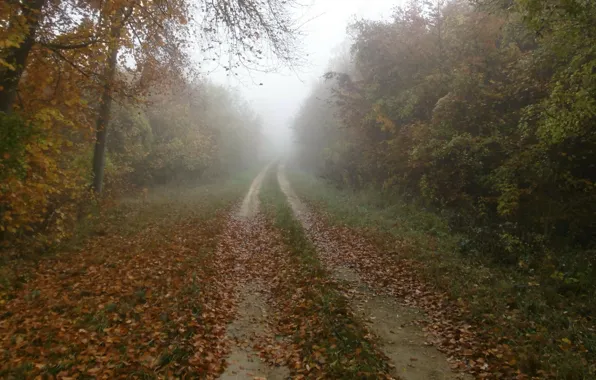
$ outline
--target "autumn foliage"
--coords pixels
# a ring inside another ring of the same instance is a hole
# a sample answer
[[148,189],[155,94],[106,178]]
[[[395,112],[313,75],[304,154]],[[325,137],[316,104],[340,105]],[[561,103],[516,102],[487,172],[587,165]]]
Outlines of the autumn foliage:
[[[511,329],[505,340],[524,342],[513,346],[523,354],[511,362],[525,373],[536,377],[589,378],[594,370],[593,301],[596,294],[594,241],[596,134],[594,27],[596,12],[595,2],[574,1],[494,1],[414,1],[396,10],[388,21],[358,21],[350,27],[350,50],[337,57],[304,104],[294,126],[300,146],[297,161],[338,188],[383,194],[377,204],[398,221],[386,228],[392,232],[413,228],[427,233],[429,241],[443,241],[450,235],[456,243],[444,252],[445,264],[428,277],[441,278],[441,286],[457,297],[457,287],[473,282],[475,287],[460,292],[482,304],[475,318],[486,324],[502,312],[503,320],[495,323],[495,332],[504,325]],[[448,275],[462,275],[469,266],[469,279],[450,279]],[[394,204],[398,210],[416,209],[410,214],[391,214]],[[433,224],[437,218],[445,223],[446,229]],[[414,219],[401,227],[400,217]],[[423,263],[427,273],[434,264]],[[554,370],[543,365],[551,359]],[[488,278],[480,268],[490,268]],[[430,211],[436,218],[423,219]],[[436,246],[428,249],[431,254],[439,250]],[[451,264],[459,269],[447,270]]]
[[230,8],[226,1],[196,3],[183,0],[151,1],[120,0],[100,1],[70,1],[23,0],[2,2],[0,6],[0,238],[5,248],[18,242],[34,247],[44,247],[64,240],[76,220],[81,220],[101,198],[97,194],[129,191],[135,187],[223,175],[249,165],[260,144],[259,120],[236,94],[212,84],[198,70],[202,62],[216,60],[228,49],[230,58],[224,64],[229,72],[250,61],[254,64],[275,54],[284,62],[291,59],[291,20],[287,13],[288,2],[270,2],[267,6],[251,0]]
[[352,189],[378,188],[391,198],[408,200],[438,212],[448,220],[453,230],[466,234],[460,249],[468,255],[488,257],[497,264],[531,266],[537,263],[562,268],[569,287],[580,288],[593,282],[595,180],[594,99],[595,94],[593,17],[596,11],[592,2],[569,1],[558,7],[556,1],[520,1],[507,8],[505,2],[485,1],[473,6],[464,1],[429,3],[415,1],[396,11],[388,22],[360,21],[352,25],[353,42],[348,55],[339,57],[305,103],[295,125],[296,135],[301,144],[299,158],[304,164],[335,183]]

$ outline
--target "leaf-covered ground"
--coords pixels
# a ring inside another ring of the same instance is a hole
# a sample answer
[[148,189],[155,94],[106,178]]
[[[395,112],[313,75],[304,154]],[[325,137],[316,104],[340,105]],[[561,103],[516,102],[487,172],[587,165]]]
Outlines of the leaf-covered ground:
[[[313,243],[323,264],[337,279],[342,280],[342,291],[350,300],[352,309],[358,309],[368,321],[372,329],[378,333],[377,340],[384,346],[383,350],[392,361],[398,375],[410,379],[421,379],[434,378],[453,379],[463,377],[452,373],[451,369],[456,370],[468,369],[471,373],[477,371],[473,368],[464,366],[452,356],[447,358],[428,346],[434,346],[454,354],[457,350],[448,350],[446,342],[450,339],[424,339],[418,326],[410,326],[427,316],[410,307],[400,307],[399,304],[418,307],[425,304],[427,313],[437,309],[441,313],[430,313],[431,318],[440,333],[445,334],[446,338],[452,338],[450,329],[457,330],[457,339],[451,339],[454,346],[467,345],[469,352],[469,330],[471,326],[454,326],[447,318],[452,315],[438,295],[425,287],[411,267],[398,267],[398,263],[383,251],[378,249],[368,242],[358,231],[346,229],[342,230],[331,225],[298,198],[286,177],[284,168],[280,167],[278,174],[278,181],[296,216],[304,227],[306,235]],[[439,323],[448,329],[437,327]],[[483,365],[484,370],[489,366]]]
[[262,196],[269,227],[274,229],[284,243],[289,256],[287,266],[278,268],[278,276],[273,291],[276,314],[274,316],[279,334],[290,339],[290,352],[293,352],[288,363],[294,378],[331,378],[336,379],[391,378],[391,368],[385,356],[378,348],[375,342],[375,338],[349,307],[347,300],[339,290],[337,282],[332,279],[329,272],[322,266],[318,254],[306,235],[280,188],[277,179],[276,170],[272,170],[266,180]]
[[[420,280],[416,268],[418,264],[410,261],[398,261],[385,254],[355,231],[344,227],[330,226],[320,214],[310,213],[309,218],[309,236],[312,236],[319,251],[324,253],[321,257],[327,267],[340,271],[347,269],[356,271],[359,280],[376,293],[390,296],[400,300],[406,305],[424,310],[425,314],[417,322],[427,333],[427,342],[450,355],[449,361],[453,370],[464,370],[483,378],[497,376],[495,369],[500,358],[511,353],[506,346],[497,345],[493,348],[484,349],[487,345],[478,339],[472,326],[457,317],[464,311],[460,306],[449,302],[446,296],[437,292]],[[503,375],[511,376],[511,371],[506,369]]]
[[[228,329],[234,339],[230,365],[222,378],[268,378],[272,379],[295,378],[387,378],[389,367],[383,355],[376,348],[371,335],[349,310],[346,300],[337,290],[336,285],[321,266],[313,247],[307,240],[277,184],[275,171],[271,170],[267,176],[258,176],[245,199],[237,217],[230,218],[217,250],[217,261],[222,263],[222,277],[227,278],[234,289],[236,309],[235,320]],[[260,187],[263,213],[256,213]],[[254,304],[267,311],[254,314]],[[254,364],[256,355],[265,365]],[[248,319],[252,321],[249,326],[242,322]],[[248,299],[253,305],[246,305]],[[261,318],[264,313],[268,318]],[[240,361],[240,366],[233,359]]]
[[164,196],[157,195],[147,202],[127,201],[118,206],[117,211],[103,216],[93,228],[94,235],[75,251],[67,250],[26,265],[20,261],[6,263],[2,268],[3,282],[0,322],[2,353],[1,378],[30,378],[38,376],[55,376],[59,378],[97,378],[214,377],[223,370],[228,347],[224,332],[233,315],[233,300],[227,288],[218,279],[218,264],[214,259],[214,251],[229,214],[226,210],[245,190],[245,185],[240,182],[223,186],[209,186],[183,191],[167,190]]
[[27,282],[2,307],[2,341],[3,355],[2,376],[47,374],[62,377],[86,375],[107,378],[131,374],[142,376],[158,373],[169,375],[216,373],[222,368],[225,345],[222,338],[229,315],[230,301],[217,282],[211,281],[215,269],[210,256],[221,225],[221,216],[207,222],[200,220],[190,220],[167,230],[149,227],[136,235],[124,238],[117,236],[93,239],[80,253],[59,255],[40,263],[32,280]]
[[[9,262],[1,269],[9,284],[3,287],[0,315],[2,358],[0,378],[54,377],[59,378],[270,378],[386,378],[389,367],[373,342],[373,338],[348,308],[346,301],[321,266],[315,252],[305,238],[272,176],[270,181],[277,198],[267,200],[267,215],[258,212],[258,204],[239,203],[241,193],[234,189],[210,188],[199,189],[201,196],[176,193],[146,202],[124,202],[90,229],[91,237],[77,241],[79,248],[66,250],[24,265],[22,261]],[[258,201],[258,185],[248,196]],[[261,309],[262,317],[252,312],[255,306]],[[243,216],[243,209],[253,210]]]
[[[198,378],[339,379],[388,378],[423,379],[439,376],[455,380],[463,370],[480,378],[523,378],[513,368],[511,351],[505,342],[483,341],[476,328],[459,317],[466,309],[421,281],[415,261],[397,260],[357,230],[332,224],[325,216],[297,198],[284,176],[271,166],[257,176],[242,203],[241,196],[247,189],[246,182],[191,190],[191,195],[180,193],[148,202],[123,202],[116,213],[105,215],[78,249],[59,252],[26,266],[21,261],[4,265],[1,273],[11,281],[4,281],[0,311],[2,355],[0,378],[54,377],[59,378]],[[439,354],[433,346],[448,355]]]

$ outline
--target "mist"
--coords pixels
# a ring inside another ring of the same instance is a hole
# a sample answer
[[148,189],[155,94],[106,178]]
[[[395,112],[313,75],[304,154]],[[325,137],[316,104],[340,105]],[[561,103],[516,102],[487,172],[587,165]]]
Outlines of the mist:
[[386,20],[396,6],[400,5],[401,1],[387,0],[375,0],[371,1],[357,0],[320,0],[293,7],[292,12],[294,24],[298,29],[297,47],[300,58],[288,67],[270,56],[268,72],[240,69],[233,73],[228,72],[218,63],[205,66],[210,70],[209,78],[216,82],[234,89],[247,99],[255,111],[262,117],[264,134],[271,143],[276,153],[282,155],[292,148],[293,139],[291,126],[303,102],[324,73],[330,69],[331,61],[343,51],[349,49],[350,39],[346,31],[349,25],[359,19]]
[[578,0],[280,0],[13,0],[0,2],[0,324],[2,328],[0,377],[11,379],[410,379],[596,379],[596,1]]

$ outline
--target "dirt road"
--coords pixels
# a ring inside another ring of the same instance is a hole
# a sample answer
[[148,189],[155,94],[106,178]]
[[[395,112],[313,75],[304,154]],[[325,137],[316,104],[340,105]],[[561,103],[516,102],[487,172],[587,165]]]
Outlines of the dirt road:
[[280,231],[268,227],[266,218],[260,211],[259,194],[269,171],[276,170],[277,180],[294,213],[314,245],[322,263],[329,270],[343,295],[348,300],[353,313],[366,324],[378,346],[393,366],[393,377],[408,380],[450,380],[466,378],[462,374],[452,372],[448,358],[429,343],[428,338],[417,323],[425,315],[419,309],[401,304],[396,298],[386,294],[381,294],[362,278],[366,273],[365,266],[357,266],[354,260],[358,260],[358,247],[367,245],[356,236],[351,236],[347,240],[327,232],[325,227],[293,191],[287,178],[283,164],[276,167],[270,164],[257,175],[239,208],[230,215],[224,233],[220,236],[215,258],[221,272],[222,283],[218,286],[234,295],[233,318],[227,326],[226,335],[230,347],[225,371],[221,375],[221,379],[265,379],[280,380],[292,377],[292,373],[284,360],[272,362],[267,353],[274,349],[276,358],[290,358],[295,352],[282,352],[292,344],[279,343],[278,328],[274,315],[279,312],[273,291],[275,279],[280,276],[280,268],[287,268],[293,265],[289,259]]
[[259,347],[266,345],[274,335],[268,317],[270,313],[267,301],[271,289],[269,279],[273,274],[265,268],[273,268],[272,264],[283,257],[275,253],[279,246],[265,228],[262,218],[259,214],[259,192],[264,178],[271,165],[264,167],[253,181],[238,211],[230,219],[225,233],[217,250],[218,260],[231,270],[227,277],[234,282],[233,286],[236,297],[236,319],[227,327],[227,336],[232,342],[231,352],[227,360],[227,368],[220,378],[229,380],[262,378],[274,380],[288,379],[290,373],[287,367],[268,365],[261,357]]
[[292,189],[286,177],[284,165],[280,165],[277,174],[279,185],[286,196],[295,214],[305,229],[309,237],[314,244],[321,259],[325,265],[332,273],[336,280],[342,284],[345,296],[350,300],[353,311],[363,319],[377,338],[384,353],[390,360],[395,369],[395,375],[407,380],[425,380],[464,379],[464,374],[452,372],[447,356],[441,353],[428,342],[422,329],[414,323],[425,316],[418,309],[402,305],[393,297],[378,294],[363,281],[355,268],[351,268],[349,257],[353,258],[354,248],[366,245],[365,241],[358,241],[358,236],[350,236],[350,245],[325,231],[323,226],[317,222],[304,203],[302,203]]
[[[394,268],[369,276],[375,259],[367,255],[371,250],[358,234],[336,234],[294,194],[282,167],[267,166],[256,176],[242,202],[237,203],[244,189],[239,188],[226,195],[226,187],[192,189],[178,200],[129,205],[130,218],[114,225],[112,233],[92,238],[77,252],[65,252],[40,262],[0,305],[1,344],[6,358],[0,365],[0,378],[78,378],[184,378],[261,379],[280,380],[290,378],[367,378],[440,379],[455,379],[445,356],[426,344],[427,338],[415,322],[424,316],[416,309],[400,304],[392,294],[380,293],[373,285],[384,285],[389,278],[408,276]],[[391,285],[396,294],[408,285]],[[392,373],[385,355],[395,368]],[[284,193],[296,217],[285,202]],[[457,326],[461,338],[464,329]]]

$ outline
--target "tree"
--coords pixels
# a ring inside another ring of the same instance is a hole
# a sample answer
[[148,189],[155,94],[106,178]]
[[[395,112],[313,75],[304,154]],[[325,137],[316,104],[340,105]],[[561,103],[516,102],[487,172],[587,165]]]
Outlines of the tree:
[[18,7],[12,7],[10,1],[2,7],[2,13],[4,17],[8,14],[12,16],[8,19],[4,19],[3,25],[7,30],[2,36],[2,53],[0,53],[0,111],[8,113],[12,110],[12,105],[16,96],[18,83],[25,68],[25,64],[30,51],[34,44],[37,31],[41,15],[41,10],[46,0],[31,0],[17,3]]
[[[111,103],[118,93],[125,93],[125,88],[114,83],[120,57],[122,67],[135,67],[143,73],[155,73],[155,68],[146,67],[154,64],[173,70],[188,70],[189,64],[184,51],[192,40],[202,40],[205,44],[201,48],[204,53],[217,52],[215,44],[224,45],[229,52],[228,69],[232,70],[241,66],[254,67],[271,52],[285,62],[291,61],[293,51],[291,42],[294,33],[287,10],[293,3],[286,1],[272,1],[265,4],[259,1],[231,2],[227,0],[207,1],[196,4],[183,0],[138,2],[134,0],[114,0],[102,2],[72,2],[68,1],[48,3],[44,0],[26,1],[7,2],[1,10],[6,29],[1,39],[6,47],[1,56],[2,67],[0,71],[0,110],[7,112],[12,110],[20,81],[26,69],[29,54],[36,45],[49,50],[59,59],[64,60],[83,73],[104,90],[98,106],[96,126],[97,139],[93,163],[94,174],[93,187],[96,192],[101,192],[105,162],[105,140],[108,129]],[[66,50],[88,49],[92,45],[96,45],[99,61],[75,61],[62,53]],[[146,75],[136,82],[136,90],[150,83],[151,78]],[[98,67],[97,62],[104,62],[103,67]],[[135,95],[129,91],[128,96]]]
[[[474,250],[491,254],[498,262],[515,263],[523,252],[549,252],[545,242],[561,244],[593,244],[584,236],[591,235],[595,177],[588,162],[594,159],[594,79],[594,6],[591,2],[523,1],[510,8],[492,0],[475,8],[463,1],[428,3],[419,1],[397,10],[390,22],[359,21],[352,26],[354,69],[350,72],[335,71],[327,75],[334,88],[326,93],[317,88],[305,105],[296,122],[297,135],[311,158],[334,157],[317,168],[339,183],[357,188],[374,184],[388,193],[416,201],[450,215],[453,226],[469,234],[477,245]],[[341,126],[333,128],[335,136],[322,145],[308,137],[324,135],[330,118],[315,107],[319,97],[334,102],[339,109]]]
[[93,160],[93,182],[92,186],[96,193],[102,192],[105,164],[105,160],[107,137],[107,131],[111,109],[114,83],[116,73],[118,53],[120,48],[120,41],[122,33],[122,29],[132,15],[134,8],[134,3],[125,8],[116,10],[111,18],[110,33],[107,53],[108,57],[102,79],[103,83],[103,90],[100,101],[96,125],[96,139]]

